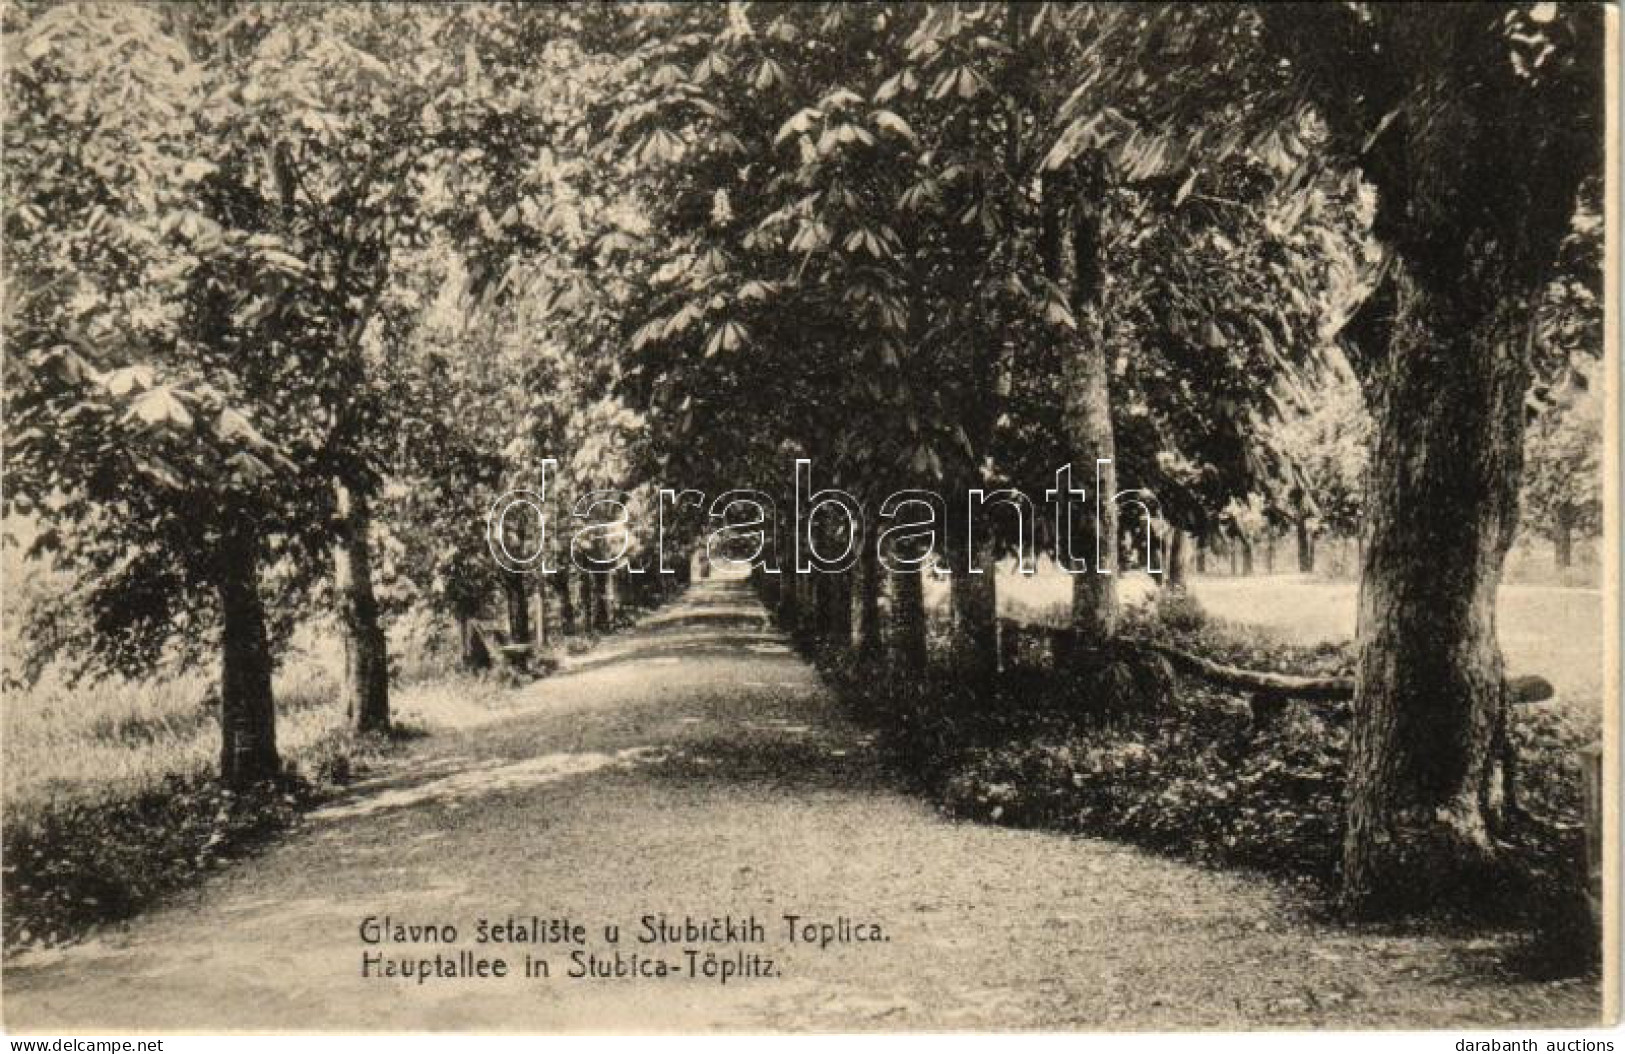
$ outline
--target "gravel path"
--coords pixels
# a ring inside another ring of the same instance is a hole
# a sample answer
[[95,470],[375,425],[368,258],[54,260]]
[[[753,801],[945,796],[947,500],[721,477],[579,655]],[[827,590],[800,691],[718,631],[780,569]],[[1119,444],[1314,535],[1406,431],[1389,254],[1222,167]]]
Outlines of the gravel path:
[[[1213,872],[1102,841],[950,822],[883,783],[868,745],[738,581],[715,579],[562,672],[517,693],[512,710],[483,725],[444,732],[319,812],[280,844],[126,926],[70,949],[20,957],[5,968],[4,1019],[10,1030],[553,1030],[586,1031],[1199,1028],[1584,1024],[1598,1015],[1595,985],[1515,983],[1500,976],[1496,942],[1394,936],[1334,928],[1306,919],[1289,895],[1251,876]],[[477,919],[565,919],[586,929],[585,955],[669,961],[668,977],[570,978],[572,945],[475,944]],[[755,916],[765,931],[761,943],[640,945],[639,918],[663,913],[669,919]],[[394,961],[463,953],[510,962],[507,978],[410,980],[362,977],[364,952]],[[364,945],[362,920],[387,915],[397,923],[457,925],[456,944]],[[838,927],[843,917],[877,940],[819,945],[787,941],[785,914]],[[708,951],[741,970],[725,984],[702,974]],[[548,961],[548,978],[517,976],[526,952]],[[689,976],[685,946],[697,949],[701,976]],[[604,924],[621,925],[620,944],[605,943]]]

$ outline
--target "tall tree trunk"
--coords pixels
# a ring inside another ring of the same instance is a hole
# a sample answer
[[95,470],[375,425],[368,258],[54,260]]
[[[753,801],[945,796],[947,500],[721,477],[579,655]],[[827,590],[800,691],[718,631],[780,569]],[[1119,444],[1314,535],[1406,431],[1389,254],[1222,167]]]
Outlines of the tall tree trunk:
[[1266,530],[1265,555],[1265,566],[1267,574],[1274,574],[1276,562],[1277,542],[1277,532],[1271,528]]
[[1574,516],[1570,507],[1565,505],[1559,508],[1557,514],[1555,540],[1555,553],[1557,568],[1566,569],[1572,566]]
[[591,606],[590,619],[593,629],[597,632],[605,634],[610,633],[613,628],[610,574],[598,571],[588,571],[587,577],[591,590]]
[[1345,903],[1359,914],[1415,907],[1491,856],[1494,817],[1492,737],[1503,710],[1503,667],[1496,634],[1496,593],[1515,525],[1527,371],[1517,332],[1461,310],[1444,281],[1427,289],[1398,268],[1394,327],[1380,371],[1359,606],[1357,682],[1348,773],[1347,831],[1344,849]]
[[804,576],[806,591],[803,598],[805,610],[807,614],[806,626],[815,638],[822,640],[825,632],[825,621],[828,616],[824,600],[825,592],[824,587],[826,576],[816,570]]
[[611,574],[613,612],[617,614],[636,606],[634,581],[629,565],[622,563]]
[[573,594],[573,576],[567,566],[562,565],[550,576],[543,576],[551,581],[558,594],[559,617],[561,634],[574,637],[578,632],[576,605]]
[[880,615],[880,598],[883,586],[882,570],[874,545],[867,539],[860,552],[857,577],[856,622],[857,655],[860,662],[871,662],[882,656],[884,644]]
[[852,636],[852,581],[855,576],[849,571],[824,573],[819,575],[822,592],[820,599],[821,612],[820,631],[825,644],[831,648],[845,649],[849,647]]
[[1204,576],[1207,572],[1207,568],[1208,546],[1205,538],[1196,538],[1196,573]]
[[581,574],[580,587],[583,626],[586,633],[592,635],[601,633],[603,629],[602,615],[603,605],[600,594],[602,588],[599,575],[591,571],[583,570]]
[[798,629],[804,633],[817,633],[821,614],[818,601],[818,579],[821,574],[815,570],[802,574],[798,574],[794,580],[798,591],[797,607],[799,616]]
[[279,776],[280,770],[275,731],[275,709],[272,688],[272,662],[258,577],[261,543],[251,528],[231,526],[223,540],[217,587],[222,617],[221,725],[222,729],[221,778],[224,785],[237,790]]
[[1254,546],[1250,536],[1243,534],[1238,536],[1238,542],[1241,553],[1242,567],[1242,575],[1251,577],[1254,573]]
[[1240,555],[1240,548],[1235,539],[1230,537],[1226,543],[1229,560],[1229,572],[1232,577],[1239,577],[1240,569],[1239,561]]
[[1167,556],[1167,562],[1164,577],[1169,588],[1176,589],[1186,589],[1188,584],[1187,557],[1188,540],[1186,532],[1176,527],[1171,527]]
[[489,669],[491,662],[491,656],[482,636],[468,615],[458,615],[457,622],[459,636],[461,665],[465,671],[476,672]]
[[346,638],[345,708],[352,727],[361,732],[384,731],[390,727],[390,711],[387,644],[372,580],[372,555],[370,541],[371,511],[366,497],[340,484],[336,486],[338,511],[343,520],[342,534],[334,553],[336,583]]
[[1078,203],[1068,205],[1048,200],[1043,234],[1046,263],[1052,280],[1067,290],[1077,327],[1064,338],[1061,361],[1064,428],[1075,481],[1093,493],[1093,508],[1077,510],[1072,519],[1073,553],[1087,561],[1088,571],[1072,575],[1072,627],[1085,644],[1104,643],[1116,634],[1119,615],[1116,572],[1118,564],[1118,516],[1113,496],[1117,489],[1105,325],[1102,317],[1101,220],[1097,207],[1083,198],[1102,195],[1097,176],[1085,192],[1069,190]]
[[1259,8],[1264,41],[1297,69],[1303,93],[1325,120],[1331,143],[1356,162],[1375,192],[1374,234],[1390,252],[1384,282],[1343,330],[1358,353],[1351,359],[1372,409],[1375,438],[1364,501],[1355,706],[1351,731],[1344,866],[1345,901],[1355,911],[1375,911],[1443,893],[1492,853],[1492,739],[1504,706],[1494,606],[1505,555],[1516,525],[1532,316],[1562,241],[1570,233],[1581,184],[1602,173],[1607,126],[1605,9],[1600,5],[1559,5],[1552,61],[1508,62],[1508,12],[1490,5],[1366,5],[1356,14],[1326,5]]
[[508,623],[507,644],[531,644],[531,628],[529,614],[529,591],[527,587],[528,577],[524,575],[504,573],[502,581]]
[[998,669],[996,611],[996,564],[991,547],[983,544],[974,555],[974,564],[980,574],[967,574],[966,555],[961,552],[951,557],[950,591],[951,617],[950,660],[956,672],[966,677],[984,677]]
[[1295,521],[1295,528],[1297,551],[1297,566],[1300,573],[1309,574],[1314,572],[1314,554],[1313,539],[1309,529],[1309,517],[1301,516]]
[[797,629],[800,618],[799,603],[801,593],[794,562],[790,539],[781,531],[775,533],[771,541],[775,548],[775,564],[781,571],[776,577],[776,600],[774,614],[781,629],[788,634],[793,634]]
[[[985,514],[975,537],[970,537],[975,526],[965,502],[957,500],[948,505],[945,542],[949,592],[948,664],[958,675],[968,678],[979,678],[996,671],[998,663],[996,615],[996,563],[991,533]],[[982,486],[983,481],[968,464],[951,490],[956,497]],[[980,414],[972,414],[973,443],[985,440],[987,430],[979,425]]]
[[923,674],[928,662],[927,639],[922,574],[919,569],[909,570],[897,570],[889,572],[890,598],[890,631],[887,635],[892,661],[899,670],[912,674]]
[[537,577],[534,591],[536,600],[535,623],[535,649],[539,655],[550,645],[550,607],[548,595],[551,588],[544,574]]

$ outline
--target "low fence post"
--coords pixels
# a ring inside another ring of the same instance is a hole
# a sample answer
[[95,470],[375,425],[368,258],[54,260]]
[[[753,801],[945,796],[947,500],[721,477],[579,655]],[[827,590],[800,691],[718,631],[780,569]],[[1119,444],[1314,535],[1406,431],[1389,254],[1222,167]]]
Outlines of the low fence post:
[[1603,904],[1603,862],[1605,837],[1604,822],[1604,794],[1603,745],[1599,740],[1579,750],[1584,788],[1585,836],[1585,893],[1594,924],[1601,929]]

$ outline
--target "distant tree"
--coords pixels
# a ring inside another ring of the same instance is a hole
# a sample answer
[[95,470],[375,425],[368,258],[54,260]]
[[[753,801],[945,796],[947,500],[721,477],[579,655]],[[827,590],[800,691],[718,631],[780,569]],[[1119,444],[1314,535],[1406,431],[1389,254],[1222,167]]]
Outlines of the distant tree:
[[1550,392],[1551,401],[1530,426],[1526,438],[1523,490],[1524,522],[1554,543],[1557,567],[1571,567],[1575,535],[1594,536],[1602,527],[1602,483],[1601,456],[1604,446],[1599,363],[1593,362],[1585,369],[1577,369],[1568,383]]
[[1361,498],[1371,423],[1359,385],[1345,367],[1323,371],[1309,393],[1308,406],[1282,419],[1272,430],[1275,444],[1288,454],[1289,473],[1278,509],[1295,534],[1298,570],[1302,573],[1314,572],[1317,539],[1324,533],[1348,538],[1358,533],[1362,506]]
[[1538,302],[1531,353],[1533,378],[1529,400],[1535,414],[1526,437],[1522,521],[1554,542],[1558,567],[1570,567],[1574,534],[1593,534],[1601,529],[1602,480],[1600,458],[1604,440],[1601,355],[1606,343],[1603,326],[1602,217],[1594,206],[1598,199],[1594,185],[1583,194],[1584,209],[1560,249],[1553,275]]

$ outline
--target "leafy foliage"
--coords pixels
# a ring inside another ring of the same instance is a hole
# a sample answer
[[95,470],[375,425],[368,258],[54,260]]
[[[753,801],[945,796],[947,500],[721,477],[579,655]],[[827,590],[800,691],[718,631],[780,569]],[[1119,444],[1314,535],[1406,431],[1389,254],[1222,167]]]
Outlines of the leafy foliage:
[[1544,535],[1567,542],[1570,533],[1588,536],[1600,532],[1602,525],[1602,475],[1600,459],[1603,448],[1602,405],[1599,362],[1576,371],[1568,384],[1553,393],[1553,402],[1536,420],[1527,434],[1525,459],[1526,469],[1523,493],[1526,523]]
[[[6,514],[31,552],[73,583],[30,606],[34,660],[135,674],[222,654],[225,713],[239,712],[294,622],[350,605],[337,554],[377,533],[387,612],[412,602],[467,620],[500,594],[520,614],[536,583],[493,566],[485,547],[486,510],[504,490],[548,490],[543,519],[514,525],[512,540],[568,564],[573,526],[600,522],[586,555],[683,556],[702,535],[703,517],[682,509],[660,555],[653,536],[560,497],[615,489],[627,520],[658,523],[657,487],[763,490],[787,509],[791,458],[814,456],[819,479],[870,500],[903,487],[1016,488],[1042,506],[1056,467],[1097,447],[1160,502],[1150,527],[1247,539],[1281,524],[1348,534],[1363,526],[1367,434],[1403,441],[1404,407],[1390,389],[1420,337],[1467,357],[1496,355],[1534,415],[1524,493],[1533,524],[1552,532],[1595,529],[1600,423],[1593,371],[1573,366],[1600,345],[1599,14],[1579,5],[1092,5],[868,2],[777,5],[9,5],[6,9]],[[954,799],[1028,811],[1045,822],[1082,808],[1096,825],[1159,842],[1192,836],[1204,856],[1283,860],[1320,879],[1331,873],[1339,731],[1297,721],[1260,744],[1194,701],[1114,742],[1072,728],[1026,747],[958,741],[999,698],[950,698],[940,722],[911,687],[899,725],[940,752],[921,767],[965,765]],[[1189,612],[1158,627],[1224,656]],[[1006,551],[1019,540],[1003,520],[971,547]],[[1496,484],[1519,485],[1515,456]]]

